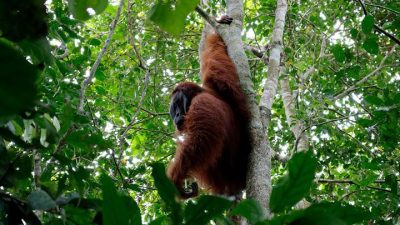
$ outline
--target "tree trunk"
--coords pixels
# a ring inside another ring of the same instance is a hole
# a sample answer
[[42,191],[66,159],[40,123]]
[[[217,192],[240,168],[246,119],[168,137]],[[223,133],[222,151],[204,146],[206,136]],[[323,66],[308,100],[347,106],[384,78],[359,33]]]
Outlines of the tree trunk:
[[228,53],[235,65],[239,76],[241,86],[246,95],[252,117],[250,124],[251,139],[253,148],[250,157],[246,191],[247,197],[257,200],[265,210],[265,215],[269,217],[270,213],[268,206],[271,189],[271,180],[270,176],[271,168],[271,152],[270,147],[266,140],[259,109],[256,99],[256,95],[250,77],[250,71],[247,57],[245,54],[241,38],[243,15],[243,2],[240,0],[227,0],[227,14],[234,19],[230,26],[222,25],[216,25],[217,31],[220,34],[227,46]]

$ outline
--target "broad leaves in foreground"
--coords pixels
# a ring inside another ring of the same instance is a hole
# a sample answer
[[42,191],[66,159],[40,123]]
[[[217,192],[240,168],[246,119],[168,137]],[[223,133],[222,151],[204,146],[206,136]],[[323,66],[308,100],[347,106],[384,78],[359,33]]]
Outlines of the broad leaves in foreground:
[[88,9],[92,9],[97,14],[99,14],[105,10],[108,4],[108,0],[69,0],[68,3],[69,9],[72,15],[76,18],[82,20],[86,20],[90,18],[92,14],[89,14]]
[[35,66],[31,64],[16,50],[7,43],[1,40],[0,41],[0,69],[1,67],[0,76],[0,118],[10,116],[14,114],[22,113],[23,111],[32,107],[37,97],[36,81],[38,77],[38,71]]
[[103,195],[103,224],[108,225],[128,224],[137,225],[141,225],[141,217],[139,208],[137,204],[131,197],[124,195],[118,193],[115,187],[114,182],[110,177],[103,175],[101,179]]
[[160,196],[164,203],[169,218],[163,218],[153,222],[150,224],[159,224],[163,221],[169,220],[170,223],[175,224],[179,224],[202,225],[209,224],[210,220],[217,218],[222,216],[224,212],[230,208],[232,204],[232,201],[222,197],[204,195],[194,199],[195,200],[189,200],[184,208],[182,206],[183,201],[178,201],[178,191],[168,178],[166,177],[164,164],[156,163],[152,165],[152,175],[154,179],[155,185]]
[[336,203],[322,202],[311,206],[304,210],[298,211],[294,211],[288,215],[278,216],[273,219],[269,221],[265,221],[264,224],[277,225],[289,224],[304,225],[318,225],[322,224],[327,225],[348,225],[358,223],[372,218],[372,214],[369,212],[353,206],[347,205],[341,205],[340,203]]
[[310,188],[315,174],[317,164],[316,160],[313,156],[311,151],[306,152],[300,152],[295,154],[288,163],[288,174],[281,178],[274,187],[271,194],[270,205],[271,211],[277,213],[281,212],[291,207],[299,201],[308,194]]

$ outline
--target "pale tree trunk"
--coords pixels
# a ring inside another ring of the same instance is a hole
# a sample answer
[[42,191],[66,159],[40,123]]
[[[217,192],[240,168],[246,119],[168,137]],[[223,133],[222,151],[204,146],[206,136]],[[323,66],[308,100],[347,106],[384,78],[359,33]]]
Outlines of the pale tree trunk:
[[268,77],[265,83],[263,92],[260,103],[260,107],[263,123],[265,127],[266,133],[268,129],[271,118],[271,110],[275,95],[276,95],[278,86],[278,80],[281,61],[281,57],[283,48],[283,35],[286,16],[287,10],[287,0],[277,0],[277,7],[275,13],[275,22],[273,31],[272,38],[270,45],[271,46],[268,64]]
[[256,96],[250,76],[250,71],[247,57],[245,54],[243,44],[241,37],[243,16],[243,4],[242,0],[227,0],[227,14],[234,19],[230,26],[222,25],[217,25],[216,28],[218,33],[220,34],[227,46],[228,53],[235,65],[239,76],[241,86],[246,95],[252,117],[250,124],[251,139],[253,148],[250,156],[248,176],[246,191],[247,197],[254,199],[260,203],[264,210],[266,216],[270,215],[269,207],[268,206],[271,189],[271,179],[270,175],[271,169],[271,154],[270,147],[265,139],[265,135],[261,119],[259,107],[256,101]]
[[[286,121],[290,129],[295,137],[294,145],[297,145],[297,151],[307,151],[309,148],[309,139],[305,130],[304,120],[297,119],[294,117],[295,113],[295,96],[293,96],[292,91],[289,84],[289,80],[286,71],[286,69],[283,65],[281,68],[281,73],[282,77],[280,81],[282,100],[283,100],[286,118]],[[297,209],[303,209],[308,207],[311,204],[303,198],[301,201],[297,203],[294,207]]]
[[[246,189],[247,197],[257,200],[265,210],[265,216],[270,217],[270,211],[268,206],[271,192],[271,160],[272,150],[266,137],[268,124],[271,118],[271,108],[277,91],[279,71],[282,49],[282,39],[287,9],[287,4],[286,0],[277,0],[276,16],[273,36],[271,45],[272,46],[269,58],[268,69],[268,78],[264,87],[263,95],[259,105],[256,100],[256,95],[250,77],[250,71],[248,61],[244,51],[244,46],[241,38],[243,15],[243,4],[242,0],[227,0],[227,15],[234,19],[230,26],[217,24],[210,18],[198,9],[198,11],[217,31],[221,36],[227,46],[228,53],[235,65],[239,76],[241,86],[246,95],[252,117],[250,124],[250,130],[253,147],[250,158],[247,185]],[[203,47],[202,40],[198,49],[201,55]]]
[[309,147],[309,140],[307,136],[306,132],[304,132],[305,126],[303,120],[296,119],[294,116],[296,114],[295,109],[295,96],[293,96],[289,84],[289,80],[286,71],[285,67],[281,66],[281,72],[282,78],[280,81],[282,100],[283,100],[287,124],[288,124],[290,129],[295,137],[295,145],[297,142],[297,151],[307,151]]
[[278,0],[277,5],[275,23],[272,40],[268,68],[268,78],[264,87],[264,91],[259,107],[256,101],[256,97],[250,77],[250,72],[247,58],[245,54],[241,36],[243,16],[243,2],[240,0],[226,0],[228,9],[227,14],[234,19],[233,23],[229,27],[225,26],[217,26],[218,33],[221,35],[227,45],[229,54],[236,66],[242,87],[248,98],[249,105],[252,115],[252,120],[250,126],[250,131],[252,135],[253,149],[250,157],[249,168],[246,192],[248,198],[252,198],[258,201],[262,205],[265,210],[266,216],[270,217],[270,211],[268,206],[272,187],[271,182],[271,156],[272,150],[266,137],[268,125],[271,118],[271,108],[277,91],[279,71],[282,49],[282,40],[287,9],[287,4],[286,0]]

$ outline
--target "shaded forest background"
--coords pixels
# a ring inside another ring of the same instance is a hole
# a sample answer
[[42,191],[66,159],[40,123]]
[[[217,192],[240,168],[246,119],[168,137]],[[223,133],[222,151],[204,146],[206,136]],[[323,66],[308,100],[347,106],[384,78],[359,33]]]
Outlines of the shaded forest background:
[[[251,224],[398,224],[400,215],[399,183],[400,175],[400,2],[395,0],[346,1],[322,1],[244,0],[243,29],[241,35],[249,66],[249,78],[254,89],[254,99],[269,118],[265,132],[272,161],[269,173],[273,189],[268,203],[246,199],[235,205],[231,199],[203,194],[198,198],[183,202],[175,198],[176,191],[165,175],[165,167],[175,152],[175,129],[168,113],[170,93],[177,83],[184,81],[200,82],[198,51],[204,20],[195,10],[196,0],[162,2],[89,0],[49,1],[36,0],[22,1],[0,1],[0,224],[77,224],[231,224],[232,215],[242,216]],[[232,1],[210,1],[201,8],[211,16],[221,16]],[[279,7],[284,8],[286,3],[287,11],[283,16],[282,40],[274,42]],[[271,65],[277,45],[281,51],[277,74],[272,74]]]

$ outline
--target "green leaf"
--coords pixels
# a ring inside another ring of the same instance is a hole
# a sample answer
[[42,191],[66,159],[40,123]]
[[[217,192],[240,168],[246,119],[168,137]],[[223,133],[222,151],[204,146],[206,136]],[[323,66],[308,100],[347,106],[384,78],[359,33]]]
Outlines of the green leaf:
[[367,37],[363,44],[363,47],[368,53],[372,54],[376,54],[375,55],[379,53],[379,47],[377,42],[378,40],[378,38],[374,36],[371,36]]
[[112,147],[112,143],[106,140],[104,140],[102,135],[98,133],[94,133],[92,134],[87,130],[80,130],[72,133],[66,138],[67,143],[68,143],[79,148],[89,149],[90,148],[95,148],[106,149],[110,147]]
[[346,57],[345,56],[345,52],[342,46],[338,44],[334,45],[331,49],[332,52],[336,61],[339,62],[344,62]]
[[123,205],[125,208],[127,212],[128,216],[128,223],[125,224],[136,225],[140,225],[142,224],[141,219],[140,209],[136,202],[129,196],[123,195],[122,197],[121,195]]
[[362,31],[366,34],[370,33],[372,31],[374,24],[374,17],[370,15],[366,15],[368,16],[365,16],[363,20],[361,26],[362,24]]
[[292,222],[294,224],[313,224],[317,225],[322,224],[333,224],[331,225],[340,224],[350,224],[359,223],[370,218],[371,218],[371,213],[365,211],[359,208],[348,205],[343,206],[338,203],[320,203],[311,206],[305,210],[302,217]]
[[53,54],[52,56],[50,44],[46,38],[39,38],[41,39],[29,40],[25,40],[18,43],[20,47],[24,50],[24,53],[30,56],[31,56],[32,62],[35,64],[41,63],[43,62],[47,65],[51,65],[54,61]]
[[231,207],[232,202],[225,198],[214,196],[200,196],[196,203],[191,202],[185,207],[184,214],[186,224],[197,225],[203,225],[208,224],[210,220],[217,217],[217,216],[221,216],[223,212]]
[[393,193],[393,194],[397,195],[398,193],[398,184],[397,177],[395,175],[391,174],[385,177],[385,183],[389,185],[391,190]]
[[375,122],[371,120],[362,118],[358,118],[360,119],[357,119],[356,123],[364,127],[369,127],[375,124]]
[[315,204],[304,210],[298,211],[293,211],[289,214],[281,216],[275,216],[271,221],[266,221],[262,224],[280,225],[287,224],[310,225],[342,225],[355,224],[372,218],[372,214],[362,209],[348,205],[340,205],[340,203],[332,203],[324,202],[322,203]]
[[173,223],[174,224],[180,224],[182,220],[182,212],[181,205],[176,201],[176,197],[178,194],[178,192],[176,188],[168,178],[167,178],[164,165],[160,163],[156,163],[152,165],[152,177],[153,175],[155,185],[161,198],[165,204],[166,209],[171,213],[170,216]]
[[315,175],[317,161],[313,156],[311,151],[307,152],[302,152],[296,153],[288,163],[288,174],[279,180],[272,190],[270,202],[270,207],[273,212],[281,212],[286,209],[291,207],[299,201],[308,194],[310,188]]
[[199,0],[177,0],[173,6],[174,1],[170,1],[172,0],[167,1],[159,0],[152,8],[149,13],[149,19],[159,26],[162,29],[174,35],[178,35],[184,27],[186,18],[189,13],[195,9],[199,2]]
[[108,0],[68,0],[68,3],[69,9],[72,15],[77,19],[82,20],[86,20],[90,19],[91,15],[88,13],[88,9],[92,9],[97,13],[95,14],[99,14],[105,10],[108,4]]
[[378,179],[379,176],[371,171],[371,172],[368,171],[367,173],[360,176],[356,181],[359,185],[364,186],[364,187],[370,185],[368,184],[372,184],[376,179]]
[[262,207],[254,200],[250,199],[246,199],[242,201],[238,203],[238,204],[231,212],[232,215],[236,215],[241,216],[247,219],[250,223],[250,224],[254,224],[263,220],[264,219],[264,213]]
[[46,192],[42,190],[38,190],[31,193],[27,198],[28,203],[31,208],[31,209],[40,210],[49,210],[56,207],[56,203]]
[[88,45],[99,46],[101,43],[102,42],[98,39],[91,39],[88,43],[90,44]]
[[354,39],[357,39],[359,32],[357,29],[353,28],[350,30],[351,37]]
[[0,76],[0,119],[10,116],[14,114],[20,113],[32,107],[37,97],[36,81],[38,77],[38,70],[24,58],[20,53],[4,42],[0,40],[0,69],[1,67]]
[[379,97],[374,95],[369,95],[371,96],[367,96],[363,99],[368,103],[374,105],[382,105],[383,103],[383,102]]
[[118,193],[114,185],[114,181],[109,177],[105,175],[102,175],[101,179],[103,195],[103,225],[117,225],[121,224],[134,225],[141,225],[141,217],[139,208],[135,201],[130,197],[122,195],[122,196]]

